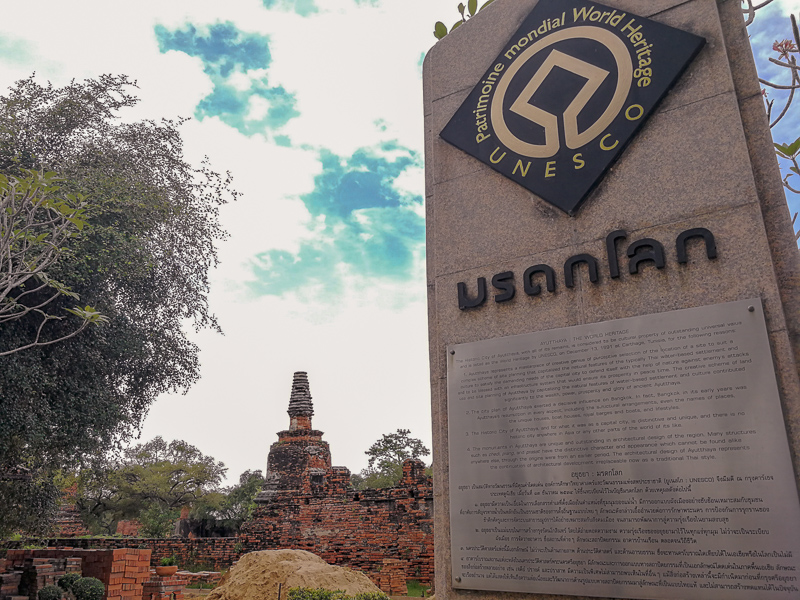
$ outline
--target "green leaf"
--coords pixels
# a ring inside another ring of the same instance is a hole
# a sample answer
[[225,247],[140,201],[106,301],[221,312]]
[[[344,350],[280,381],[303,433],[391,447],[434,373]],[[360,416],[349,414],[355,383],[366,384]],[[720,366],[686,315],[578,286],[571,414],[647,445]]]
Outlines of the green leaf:
[[800,152],[800,138],[799,138],[790,144],[781,144],[775,143],[774,145],[777,150],[782,157],[787,158],[793,158],[797,156],[798,152]]
[[441,39],[447,35],[448,31],[446,25],[440,21],[435,23],[434,35],[437,39]]
[[483,4],[480,9],[481,10],[482,10],[492,3],[495,0],[489,0]]
[[451,28],[451,32],[462,25],[463,23],[463,21],[457,21]]
[[798,138],[790,145],[788,149],[791,157],[793,157],[797,155],[800,150],[800,138]]
[[474,16],[477,12],[478,0],[468,0],[468,12],[470,17]]
[[462,21],[464,18],[465,6],[463,3],[459,3],[458,8],[458,10],[462,17]]
[[790,170],[795,173],[799,175],[800,175],[800,169],[797,169],[799,168],[792,166],[794,167],[790,167]]

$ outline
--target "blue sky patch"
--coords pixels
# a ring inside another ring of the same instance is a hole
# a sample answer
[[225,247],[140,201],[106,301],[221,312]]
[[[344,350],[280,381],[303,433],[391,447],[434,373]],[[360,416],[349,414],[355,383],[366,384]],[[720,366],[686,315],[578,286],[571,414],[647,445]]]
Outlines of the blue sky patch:
[[0,52],[3,62],[22,65],[31,62],[34,58],[34,54],[31,43],[26,40],[17,39],[0,36]]
[[264,6],[269,10],[274,9],[287,10],[291,10],[304,17],[308,16],[319,11],[319,10],[314,1],[315,0],[262,0]]
[[250,264],[256,279],[248,284],[255,295],[276,295],[306,287],[319,287],[328,295],[342,290],[344,271],[359,274],[366,278],[411,279],[416,262],[421,254],[424,242],[424,218],[418,213],[423,201],[421,196],[406,193],[395,188],[395,180],[408,168],[421,166],[421,158],[414,152],[391,141],[376,148],[361,148],[350,157],[344,158],[324,149],[319,154],[324,169],[315,178],[315,189],[301,198],[313,219],[309,229],[314,231],[314,236],[301,244],[297,254],[275,250],[258,254]]
[[202,60],[204,71],[213,83],[213,91],[197,105],[195,115],[200,121],[206,117],[219,117],[222,121],[246,135],[251,135],[279,129],[293,118],[299,116],[294,95],[280,86],[271,86],[266,75],[261,74],[272,62],[268,36],[242,32],[230,22],[213,24],[203,33],[189,23],[185,28],[171,31],[160,25],[154,28],[160,51],[164,53],[172,49]]
[[[790,85],[791,79],[789,69],[771,63],[768,58],[774,58],[785,62],[773,48],[773,43],[793,39],[790,20],[777,2],[757,11],[754,22],[747,28],[760,77],[779,85]],[[797,94],[795,94],[795,100],[785,116],[772,130],[774,140],[780,143],[789,144],[796,140],[800,134],[800,113],[797,109]],[[777,90],[762,84],[762,88],[767,90],[767,101],[773,101],[771,121],[775,120],[782,111],[789,93],[785,90]],[[786,190],[786,196],[792,213],[800,209],[800,196]],[[800,176],[792,175],[788,180],[794,189],[800,189]],[[789,161],[781,159],[779,161],[784,175],[788,174]]]

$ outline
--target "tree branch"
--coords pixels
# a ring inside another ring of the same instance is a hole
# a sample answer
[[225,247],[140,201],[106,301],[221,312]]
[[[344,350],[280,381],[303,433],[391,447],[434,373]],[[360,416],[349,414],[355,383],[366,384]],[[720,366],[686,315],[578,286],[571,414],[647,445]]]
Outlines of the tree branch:
[[766,80],[759,78],[759,82],[775,89],[791,90],[800,88],[800,85],[796,85],[786,86],[775,84]]
[[57,319],[57,317],[48,317],[46,314],[45,317],[38,328],[35,340],[31,343],[8,351],[0,352],[0,357],[5,356],[34,347],[46,346],[66,340],[73,337],[82,331],[88,326],[89,322],[88,320],[84,320],[78,328],[71,333],[56,339],[44,342],[38,342],[42,329],[49,320]]

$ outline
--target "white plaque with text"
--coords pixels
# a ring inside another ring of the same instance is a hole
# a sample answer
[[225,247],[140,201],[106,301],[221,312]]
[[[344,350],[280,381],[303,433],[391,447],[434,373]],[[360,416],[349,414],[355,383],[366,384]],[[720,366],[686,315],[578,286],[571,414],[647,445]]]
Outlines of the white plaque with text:
[[449,463],[453,588],[607,597],[703,600],[787,599],[800,597],[800,509],[761,302],[755,299],[461,344],[448,348]]

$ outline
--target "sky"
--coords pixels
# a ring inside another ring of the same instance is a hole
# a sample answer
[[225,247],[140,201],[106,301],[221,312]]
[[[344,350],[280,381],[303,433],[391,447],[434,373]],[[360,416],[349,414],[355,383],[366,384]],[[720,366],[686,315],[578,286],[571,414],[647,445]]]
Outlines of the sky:
[[[35,72],[39,81],[60,85],[106,73],[125,74],[138,82],[140,104],[122,114],[125,120],[192,117],[182,128],[186,158],[197,166],[206,154],[217,171],[231,171],[240,199],[221,208],[221,222],[231,237],[219,246],[220,265],[211,275],[210,305],[225,334],[188,332],[201,349],[201,379],[184,395],[164,395],[152,406],[139,438],[183,439],[227,465],[229,483],[246,469],[265,469],[266,455],[278,431],[288,428],[287,410],[293,372],[307,370],[315,408],[314,427],[324,431],[335,463],[357,472],[366,466],[365,450],[382,435],[402,427],[431,445],[430,403],[425,286],[422,59],[436,41],[431,32],[437,19],[451,25],[458,17],[456,0],[141,0],[137,2],[34,0],[5,6],[0,27],[0,91]],[[774,40],[789,37],[788,11],[800,12],[800,0],[781,0],[760,13],[750,33],[767,75],[786,76],[767,61]],[[793,141],[799,134],[800,106],[775,135],[779,141]],[[800,203],[792,198],[793,213]]]

